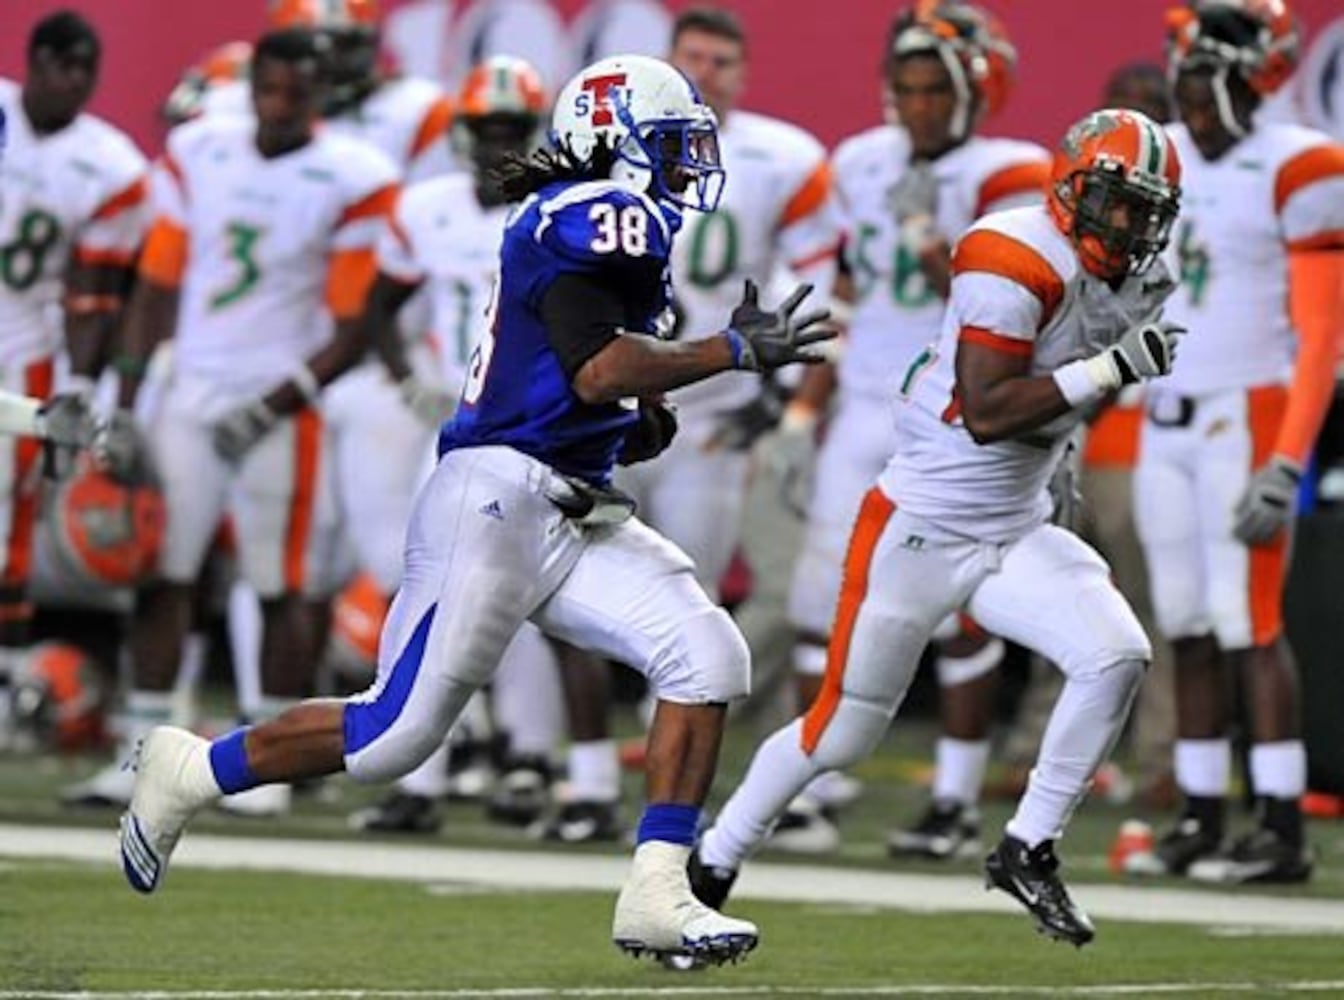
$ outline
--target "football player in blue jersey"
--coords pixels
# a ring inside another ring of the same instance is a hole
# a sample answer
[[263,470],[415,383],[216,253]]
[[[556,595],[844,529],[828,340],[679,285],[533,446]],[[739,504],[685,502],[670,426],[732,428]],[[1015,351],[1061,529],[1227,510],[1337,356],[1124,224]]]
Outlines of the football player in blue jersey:
[[723,331],[701,340],[660,340],[670,302],[668,255],[683,207],[713,210],[723,183],[714,116],[685,77],[660,60],[630,56],[604,60],[580,72],[560,93],[553,113],[551,149],[514,165],[504,179],[510,199],[522,199],[505,230],[498,286],[458,410],[440,437],[440,463],[417,499],[407,537],[403,581],[382,634],[378,679],[369,691],[352,699],[307,701],[272,721],[209,742],[168,726],[157,729],[140,746],[132,807],[122,820],[121,846],[125,876],[142,893],[157,889],[181,831],[193,813],[217,797],[268,782],[287,781],[345,770],[358,780],[384,781],[409,771],[437,746],[473,691],[488,680],[512,635],[528,619],[550,635],[641,669],[659,700],[648,744],[647,798],[631,872],[614,910],[613,940],[628,952],[694,956],[711,962],[735,959],[757,944],[755,925],[719,914],[693,899],[685,867],[718,753],[726,704],[748,690],[748,650],[732,621],[700,588],[685,554],[633,517],[633,502],[610,486],[613,464],[650,458],[669,443],[676,422],[658,400],[665,391],[732,369],[760,371],[817,359],[811,346],[832,336],[824,311],[796,314],[809,289],[802,285],[776,310],[763,310],[750,283]]

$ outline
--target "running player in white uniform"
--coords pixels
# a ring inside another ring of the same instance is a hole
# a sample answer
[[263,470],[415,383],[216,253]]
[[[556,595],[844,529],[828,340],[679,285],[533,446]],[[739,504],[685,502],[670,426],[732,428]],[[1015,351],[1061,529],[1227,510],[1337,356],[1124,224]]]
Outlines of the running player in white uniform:
[[[816,697],[826,660],[826,639],[840,588],[845,545],[864,493],[896,447],[889,395],[912,358],[937,337],[946,304],[950,246],[973,221],[989,211],[1041,202],[1048,168],[1047,152],[1033,143],[974,135],[977,124],[1006,101],[1016,56],[1001,26],[970,4],[941,4],[926,14],[915,8],[901,12],[892,25],[885,65],[902,124],[878,126],[842,142],[833,159],[837,190],[846,219],[845,283],[854,305],[834,381],[836,402],[818,458],[803,548],[794,576],[789,610],[800,636],[794,653],[802,705]],[[931,808],[912,830],[892,835],[892,851],[937,855],[934,844],[973,845],[978,837],[976,805],[989,751],[989,712],[1002,643],[970,629],[958,637],[954,620],[936,661],[944,705],[944,731],[937,745],[936,776]],[[838,834],[808,800],[825,797],[825,785],[812,790],[782,822],[777,843],[820,849],[837,843]],[[828,371],[812,371],[785,415],[794,435],[811,435],[824,402]]]
[[[1283,632],[1282,601],[1297,488],[1334,391],[1336,363],[1344,330],[1344,149],[1317,130],[1256,120],[1255,109],[1291,72],[1297,47],[1292,14],[1279,3],[1236,3],[1229,0],[1183,12],[1170,31],[1170,59],[1180,123],[1170,130],[1185,167],[1187,192],[1178,231],[1181,284],[1168,313],[1191,329],[1177,370],[1151,386],[1135,488],[1140,534],[1146,551],[1159,627],[1172,641],[1176,657],[1178,732],[1174,772],[1187,801],[1184,816],[1151,854],[1134,857],[1130,868],[1218,881],[1302,881],[1314,865],[1298,806],[1307,778],[1295,666]],[[1240,673],[1249,717],[1249,779],[1260,804],[1257,828],[1223,848],[1225,803],[1231,764],[1226,695],[1228,670]]]
[[1003,839],[986,861],[987,879],[1026,905],[1043,932],[1082,946],[1095,932],[1060,880],[1054,845],[1118,734],[1149,659],[1149,643],[1098,555],[1074,534],[1046,523],[1052,507],[1045,488],[1075,426],[1122,387],[1169,371],[1177,328],[1155,319],[1175,283],[1159,257],[1177,213],[1180,171],[1175,148],[1160,127],[1136,112],[1109,110],[1091,114],[1068,131],[1055,157],[1049,205],[992,213],[960,239],[952,256],[950,294],[940,337],[914,359],[900,383],[895,454],[865,498],[851,536],[822,692],[806,714],[764,741],[745,777],[691,857],[692,884],[702,902],[716,906],[725,899],[737,871],[795,795],[822,770],[851,766],[883,739],[934,631],[949,614],[965,610],[991,631],[1032,648],[1059,666],[1066,677],[1029,784]]
[[358,322],[373,271],[373,246],[395,197],[395,169],[377,149],[316,127],[324,83],[317,39],[305,30],[265,35],[251,67],[255,116],[205,116],[171,132],[156,189],[156,216],[140,265],[140,279],[128,322],[128,350],[120,391],[125,452],[134,452],[135,429],[129,416],[146,360],[159,337],[174,336],[174,373],[147,438],[169,510],[158,583],[139,592],[130,640],[134,677],[128,700],[128,744],[167,716],[196,574],[225,509],[231,513],[238,533],[241,573],[263,599],[262,691],[273,710],[309,692],[315,658],[298,604],[310,571],[314,504],[325,467],[321,418],[313,406],[321,386],[353,362],[362,347]]
[[[39,431],[38,405],[53,395],[57,355],[65,348],[70,362],[69,390],[86,395],[107,358],[133,260],[146,226],[146,161],[127,136],[109,124],[81,111],[95,90],[102,47],[94,29],[80,15],[62,11],[38,21],[28,38],[26,79],[22,84],[0,79],[0,392],[6,393],[7,433]],[[0,685],[4,684],[8,661],[27,645],[32,609],[28,593],[42,445],[35,437],[0,438]]]

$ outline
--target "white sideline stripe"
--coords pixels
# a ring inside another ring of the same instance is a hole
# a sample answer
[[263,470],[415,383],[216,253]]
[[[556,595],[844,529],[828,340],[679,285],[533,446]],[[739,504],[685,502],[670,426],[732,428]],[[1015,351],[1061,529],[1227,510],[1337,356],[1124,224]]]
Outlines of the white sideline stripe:
[[1222,982],[1109,984],[1085,986],[1032,986],[944,984],[922,984],[846,987],[784,986],[549,988],[464,989],[440,991],[406,990],[300,990],[266,989],[249,990],[113,991],[0,991],[0,1000],[218,1000],[324,1000],[458,1000],[462,998],[582,998],[633,997],[871,996],[875,997],[898,996],[1141,996],[1221,993],[1262,995],[1267,991],[1301,993],[1335,992],[1344,989],[1344,980],[1273,983]]
[[[173,866],[221,870],[253,870],[435,883],[454,883],[521,891],[618,891],[628,871],[627,857],[308,840],[231,837],[188,833],[173,856]],[[753,863],[744,867],[734,898],[820,904],[865,905],[920,912],[1021,913],[1019,906],[1002,893],[985,891],[977,873],[931,875],[800,865]],[[1082,906],[1095,918],[1216,927],[1285,929],[1344,935],[1344,901],[1133,886],[1085,884],[1074,892]],[[0,856],[119,863],[116,831],[0,824]]]

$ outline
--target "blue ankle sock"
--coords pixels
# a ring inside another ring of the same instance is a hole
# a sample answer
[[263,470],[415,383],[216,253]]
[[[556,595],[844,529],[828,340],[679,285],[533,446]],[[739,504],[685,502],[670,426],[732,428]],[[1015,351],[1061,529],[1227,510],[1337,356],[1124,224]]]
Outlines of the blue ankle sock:
[[236,730],[212,742],[209,751],[209,759],[214,777],[224,794],[232,794],[253,788],[261,783],[252,770],[247,760],[244,743],[247,727]]
[[664,803],[651,803],[646,806],[638,828],[637,843],[641,844],[647,841],[661,841],[687,846],[693,845],[697,831],[701,809],[691,805]]

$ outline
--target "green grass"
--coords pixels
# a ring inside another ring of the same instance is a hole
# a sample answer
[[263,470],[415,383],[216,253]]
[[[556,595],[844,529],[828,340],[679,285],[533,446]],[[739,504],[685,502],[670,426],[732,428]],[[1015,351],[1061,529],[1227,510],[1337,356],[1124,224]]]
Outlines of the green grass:
[[[1344,979],[1341,937],[1282,935],[1227,937],[1196,927],[1101,920],[1098,942],[1080,952],[1037,936],[1024,916],[926,914],[743,901],[734,910],[761,923],[764,937],[760,950],[739,966],[682,977],[621,956],[607,940],[613,899],[607,892],[520,894],[313,876],[176,870],[164,892],[148,901],[129,893],[115,867],[0,861],[0,991],[215,990],[442,990],[519,988],[628,990],[761,988],[870,989],[915,984],[1059,989],[1146,983],[1253,983],[1241,996],[1286,995],[1287,983]],[[957,872],[974,881],[975,865],[893,864],[883,850],[888,827],[912,819],[924,804],[924,791],[910,779],[927,764],[930,729],[917,723],[900,726],[881,751],[854,771],[869,786],[866,796],[843,817],[844,846],[837,856],[807,860],[844,867]],[[64,810],[55,801],[59,786],[88,774],[100,760],[0,758],[0,822],[97,826],[106,831],[111,860],[115,814]],[[336,778],[297,800],[294,815],[265,824],[207,811],[192,830],[248,836],[349,839],[346,814],[383,792]],[[1079,812],[1061,848],[1071,882],[1112,882],[1104,857],[1120,823],[1140,809],[1089,801]],[[428,842],[446,845],[537,848],[522,832],[488,824],[478,805],[449,806],[444,830]],[[1344,899],[1344,823],[1315,824],[1310,833],[1321,857],[1316,880],[1306,887],[1275,888],[1272,894]],[[755,746],[753,735],[730,729],[714,802],[730,792]],[[1012,810],[1012,802],[986,805],[985,837],[992,838]],[[636,816],[640,782],[631,775],[626,786],[627,820]],[[620,844],[574,849],[625,854]],[[1171,817],[1145,816],[1161,828]],[[1217,907],[1219,890],[1209,889],[1211,909]],[[1229,996],[1213,990],[1179,995]],[[1236,815],[1234,829],[1250,823]]]
[[743,965],[681,977],[620,955],[607,941],[612,899],[604,894],[433,894],[416,885],[305,876],[179,870],[163,895],[144,900],[129,893],[114,868],[42,863],[0,871],[0,988],[23,991],[334,989],[423,990],[528,988],[694,988],[776,986],[837,989],[917,984],[1071,987],[1118,984],[1250,982],[1259,984],[1253,996],[1275,995],[1273,986],[1341,976],[1339,938],[1305,936],[1216,938],[1199,929],[1107,922],[1096,945],[1082,951],[1046,942],[1020,917],[925,915],[843,908],[746,903],[738,910],[763,926],[762,948]]

